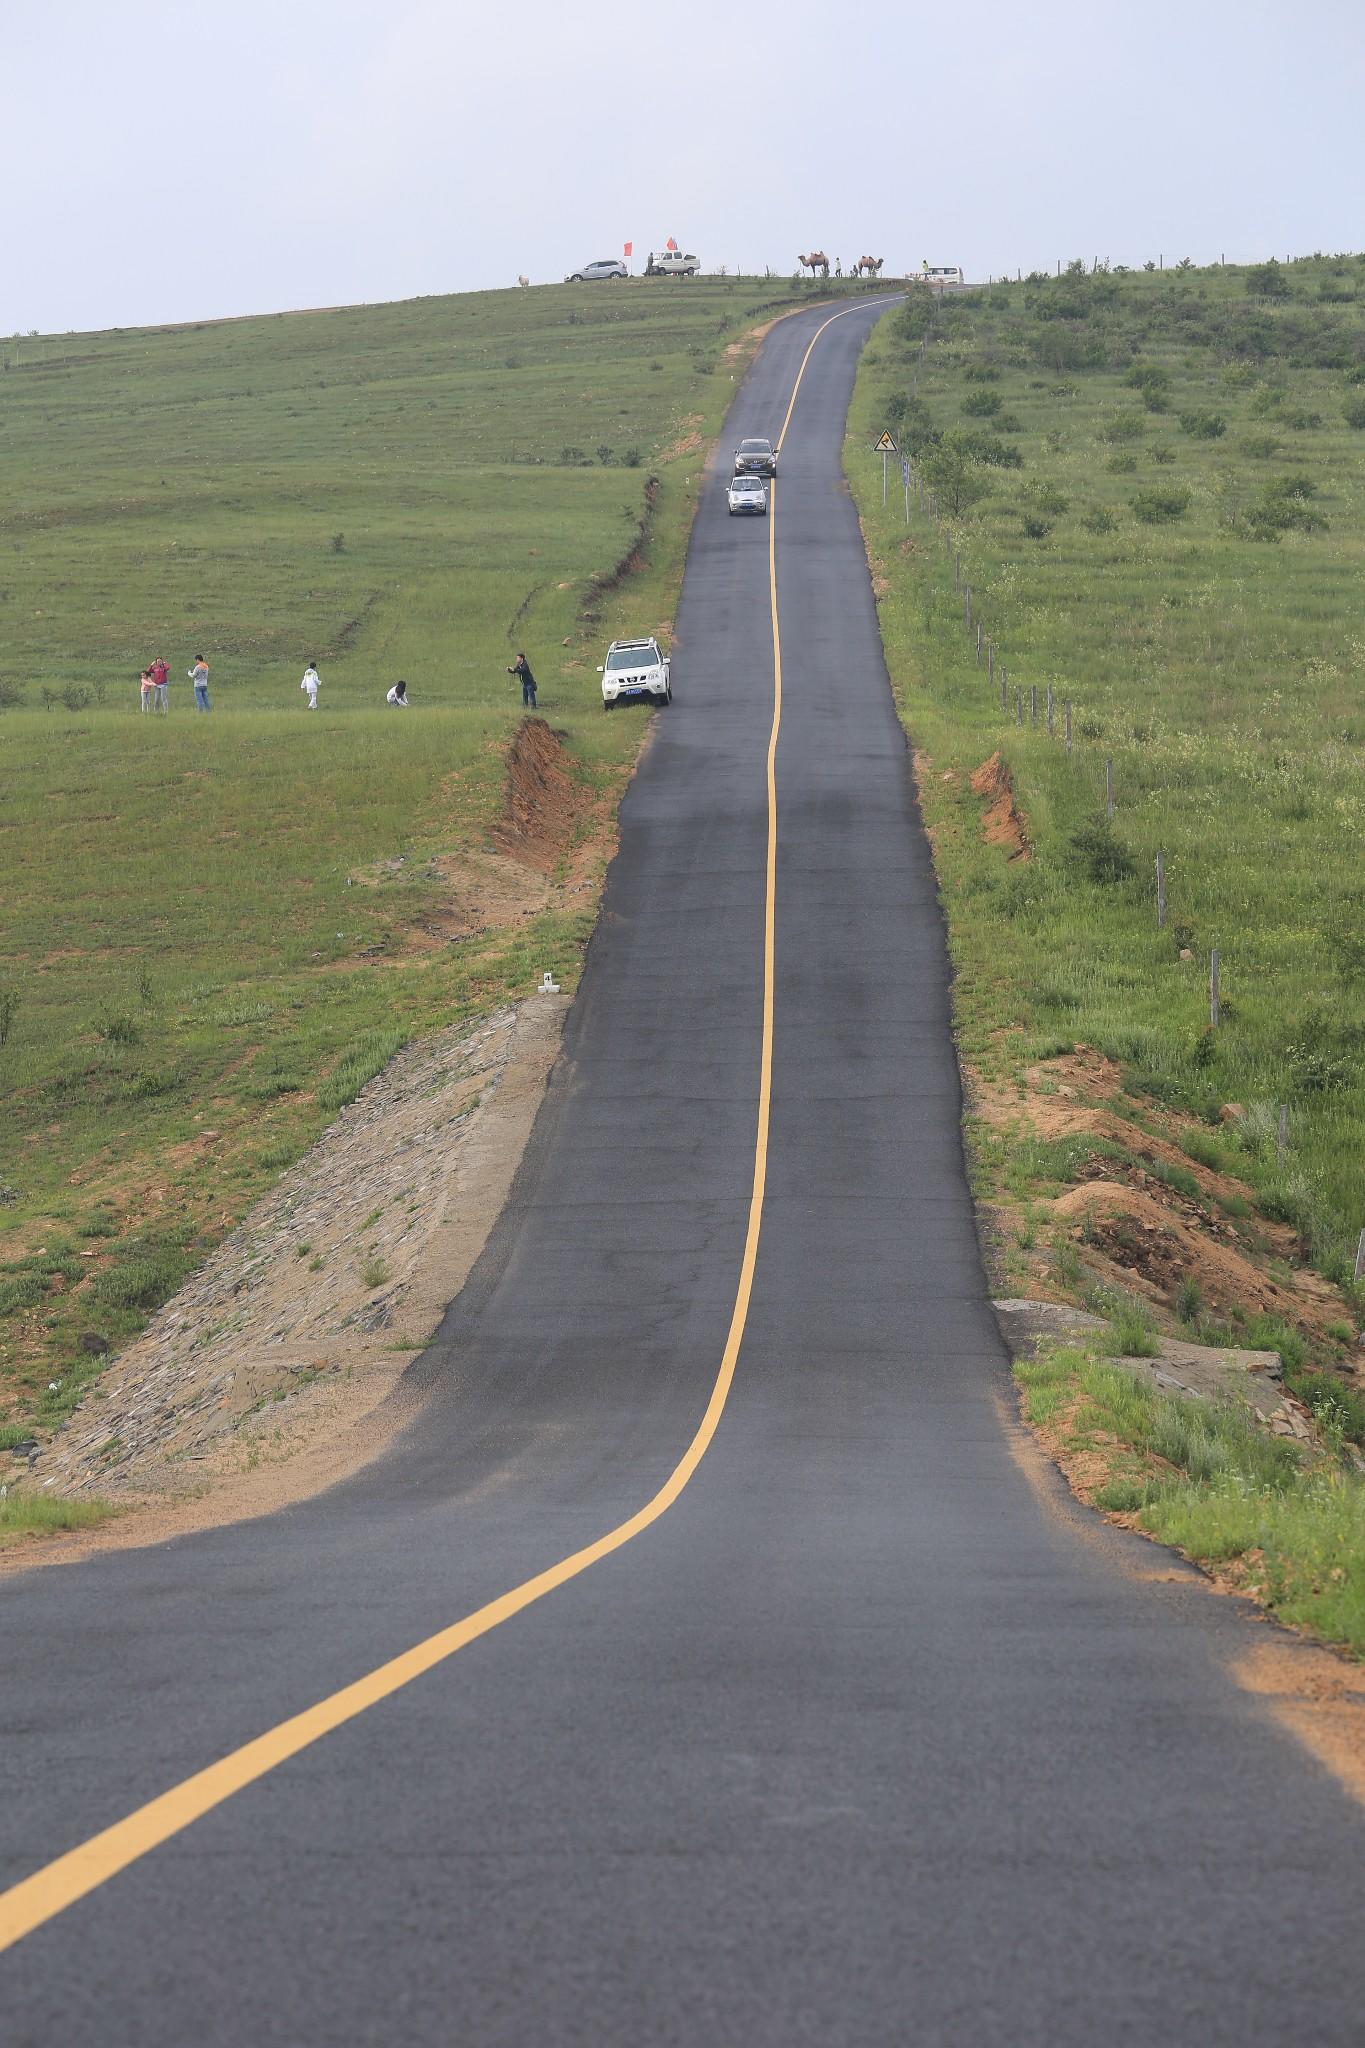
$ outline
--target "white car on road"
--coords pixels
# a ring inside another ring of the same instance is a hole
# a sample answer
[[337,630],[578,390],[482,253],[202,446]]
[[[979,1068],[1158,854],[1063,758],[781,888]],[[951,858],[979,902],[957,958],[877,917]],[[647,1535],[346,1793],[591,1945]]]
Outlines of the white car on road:
[[767,486],[761,474],[740,474],[733,477],[727,488],[728,511],[731,515],[742,514],[766,515],[769,509],[769,496]]
[[619,702],[647,698],[661,704],[671,703],[670,659],[661,652],[656,640],[650,639],[613,642],[608,650],[605,663],[598,668],[603,677],[602,688],[604,709],[609,710]]

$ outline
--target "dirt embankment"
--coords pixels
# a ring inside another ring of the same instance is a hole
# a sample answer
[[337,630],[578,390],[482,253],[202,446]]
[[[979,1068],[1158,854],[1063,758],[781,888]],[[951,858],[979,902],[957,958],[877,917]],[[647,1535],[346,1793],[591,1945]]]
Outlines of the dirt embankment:
[[1010,861],[1030,858],[1031,850],[1025,833],[1024,822],[1016,803],[1011,771],[998,749],[972,773],[970,780],[971,791],[988,802],[981,821],[981,834],[986,843],[1004,848]]
[[[524,1001],[415,1042],[399,1054],[235,1229],[104,1374],[69,1423],[4,1475],[23,1491],[109,1499],[138,1510],[98,1530],[5,1550],[0,1567],[61,1560],[97,1547],[121,1547],[264,1512],[332,1483],[374,1455],[415,1410],[401,1385],[404,1369],[430,1338],[473,1264],[504,1201],[557,1052],[567,998],[528,993]],[[559,738],[542,718],[525,719],[509,748],[504,805],[489,849],[440,855],[415,878],[413,949],[450,944],[592,891],[615,841],[612,806],[578,784]],[[384,871],[352,877],[362,887],[401,879]]]

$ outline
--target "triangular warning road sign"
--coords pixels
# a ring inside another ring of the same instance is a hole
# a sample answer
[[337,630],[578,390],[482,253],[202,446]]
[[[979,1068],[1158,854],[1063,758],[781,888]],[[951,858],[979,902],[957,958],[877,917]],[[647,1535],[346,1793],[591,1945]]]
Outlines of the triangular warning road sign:
[[874,445],[874,452],[881,452],[889,454],[894,454],[898,452],[896,442],[888,431],[883,431],[879,439]]

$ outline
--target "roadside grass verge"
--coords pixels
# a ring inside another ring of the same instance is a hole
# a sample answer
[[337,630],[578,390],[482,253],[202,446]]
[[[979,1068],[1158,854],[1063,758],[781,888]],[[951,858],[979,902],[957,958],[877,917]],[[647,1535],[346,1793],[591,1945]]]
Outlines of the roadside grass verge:
[[[850,416],[846,462],[876,575],[881,629],[898,704],[919,758],[919,796],[935,852],[955,971],[955,1014],[961,1057],[976,1080],[1024,1094],[1029,1069],[1084,1046],[1113,1064],[1123,1117],[1184,1119],[1191,1154],[1244,1183],[1223,1204],[1253,1261],[1271,1256],[1250,1225],[1261,1218],[1292,1233],[1291,1268],[1307,1262],[1343,1293],[1341,1359],[1354,1356],[1365,1297],[1351,1282],[1357,1235],[1365,1219],[1365,924],[1352,848],[1365,828],[1365,644],[1359,602],[1365,547],[1361,436],[1350,415],[1365,359],[1365,258],[1296,261],[1268,298],[1244,269],[1041,277],[887,315],[866,352]],[[976,1125],[978,1191],[1016,1213],[1090,1171],[1049,1148],[993,1148]],[[998,751],[1022,830],[1016,839],[989,838],[972,773]],[[883,426],[897,432],[917,467],[908,523],[902,494],[881,503],[881,464],[869,451]],[[1220,960],[1221,1019],[1210,1028],[1209,976],[1213,949]],[[1155,859],[1164,855],[1167,922],[1156,925]],[[919,511],[919,477],[938,499],[938,522]],[[967,586],[991,656],[966,627]],[[1182,498],[1153,519],[1149,486]],[[1106,818],[1105,761],[1113,762],[1115,816]],[[1073,712],[1073,749],[1062,739],[1065,703]]]
[[1365,1658],[1365,1481],[1341,1458],[1341,1437],[1310,1451],[1260,1431],[1249,1413],[1237,1403],[1212,1404],[1164,1395],[1143,1384],[1135,1373],[1072,1347],[1014,1366],[1024,1414],[1083,1499],[1179,1550],[1236,1590],[1254,1597],[1277,1615]]
[[117,1511],[113,1506],[99,1501],[62,1499],[46,1495],[30,1495],[0,1494],[0,1548],[28,1537],[92,1527],[110,1518]]
[[[6,344],[6,496],[0,512],[0,726],[5,917],[0,942],[0,1425],[56,1427],[102,1367],[82,1338],[122,1345],[401,1043],[529,992],[547,966],[572,990],[592,923],[614,812],[649,716],[603,718],[595,665],[613,633],[671,630],[704,453],[747,361],[746,330],[810,296],[778,279],[492,293],[148,331],[18,339]],[[523,717],[507,664],[525,647],[597,852],[576,893],[485,924],[477,888],[503,806],[507,749]],[[141,715],[136,675],[159,652],[171,665],[171,715]],[[196,715],[184,671],[199,650],[210,658],[212,715]],[[298,678],[312,656],[323,674],[318,712],[308,713]],[[413,708],[388,711],[383,692],[402,674]]]

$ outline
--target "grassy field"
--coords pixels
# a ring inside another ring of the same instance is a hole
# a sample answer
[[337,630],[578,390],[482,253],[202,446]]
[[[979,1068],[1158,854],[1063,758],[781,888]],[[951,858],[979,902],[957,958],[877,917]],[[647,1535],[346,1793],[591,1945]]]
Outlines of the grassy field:
[[[612,630],[668,630],[704,445],[730,398],[746,331],[803,296],[782,283],[731,280],[510,292],[150,331],[15,339],[0,347],[0,445],[7,485],[0,526],[3,927],[0,962],[0,1428],[11,1443],[62,1421],[101,1364],[79,1338],[122,1342],[405,1038],[528,989],[547,965],[572,987],[594,898],[436,948],[409,943],[440,881],[431,864],[482,846],[503,802],[505,752],[522,712],[505,664],[524,645],[580,786],[609,810],[632,761],[646,714],[603,719],[593,663]],[[171,665],[170,716],[140,715],[137,672],[160,652]],[[201,650],[210,661],[212,714],[196,715],[185,671]],[[298,678],[314,655],[324,678],[318,712],[308,713]],[[389,713],[382,694],[402,674],[414,708]]]
[[[935,305],[919,297],[884,321],[864,361],[850,423],[847,463],[869,541],[892,680],[913,742],[950,925],[960,1042],[969,1071],[987,1087],[1008,1088],[1078,1046],[1113,1063],[1116,1107],[1131,1121],[1162,1115],[1183,1128],[1190,1159],[1248,1185],[1257,1217],[1292,1230],[1294,1252],[1346,1293],[1327,1352],[1348,1361],[1365,1298],[1350,1277],[1365,1210],[1365,918],[1361,892],[1365,783],[1365,257],[1259,268],[1038,276]],[[980,1120],[973,1125],[980,1190],[1014,1212],[1001,1257],[1006,1280],[1038,1273],[1037,1245],[1060,1189],[1097,1171],[1087,1145],[1024,1147]],[[888,505],[871,442],[889,425],[915,464],[909,521],[894,469]],[[1060,1294],[1076,1292],[1075,1249],[1062,1247],[1048,1277]],[[1158,930],[1154,869],[1164,855],[1168,916]],[[1220,961],[1221,1020],[1209,1023],[1212,951]],[[998,749],[1002,757],[985,797],[969,778]],[[988,839],[982,817],[990,797],[1004,804]],[[1198,1288],[1179,1306],[1173,1281],[1168,1306],[1190,1320]],[[1112,762],[1115,812],[1106,819],[1105,761]],[[1073,706],[1073,750],[1062,741],[1065,702]],[[992,643],[977,661],[975,622]]]

